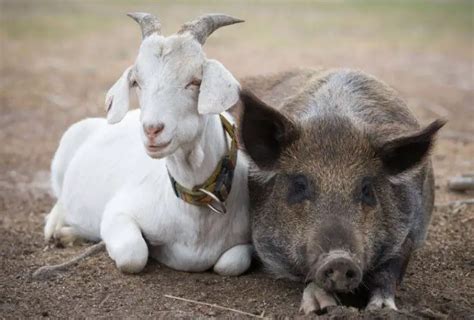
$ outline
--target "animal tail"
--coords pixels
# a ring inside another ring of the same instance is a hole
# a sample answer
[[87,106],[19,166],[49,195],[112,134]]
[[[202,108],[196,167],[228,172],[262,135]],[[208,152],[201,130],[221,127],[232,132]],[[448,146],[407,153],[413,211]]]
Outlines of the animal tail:
[[78,263],[82,260],[90,256],[97,254],[105,249],[105,244],[102,240],[101,242],[95,244],[89,247],[82,253],[76,256],[65,262],[55,265],[48,265],[38,268],[31,276],[35,279],[42,279],[44,280],[55,276],[58,272],[67,270],[70,267]]

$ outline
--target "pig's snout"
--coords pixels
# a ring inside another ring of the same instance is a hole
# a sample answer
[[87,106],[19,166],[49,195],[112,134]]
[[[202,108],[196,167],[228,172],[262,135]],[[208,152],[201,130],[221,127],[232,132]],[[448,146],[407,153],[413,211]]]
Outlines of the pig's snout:
[[362,279],[362,273],[361,269],[354,261],[348,253],[344,251],[332,251],[325,255],[320,262],[316,274],[316,282],[320,284],[327,292],[348,292],[358,287]]

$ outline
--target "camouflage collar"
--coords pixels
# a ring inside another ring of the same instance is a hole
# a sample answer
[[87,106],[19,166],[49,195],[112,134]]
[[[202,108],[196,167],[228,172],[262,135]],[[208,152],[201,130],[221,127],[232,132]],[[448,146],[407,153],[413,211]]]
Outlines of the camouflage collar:
[[195,186],[191,189],[188,189],[179,184],[168,172],[172,185],[174,191],[177,197],[190,204],[209,207],[212,211],[223,214],[226,213],[225,201],[230,193],[232,184],[235,166],[236,166],[238,150],[235,132],[235,126],[228,121],[221,113],[220,117],[224,130],[231,139],[231,145],[228,151],[219,162],[211,175],[203,184]]

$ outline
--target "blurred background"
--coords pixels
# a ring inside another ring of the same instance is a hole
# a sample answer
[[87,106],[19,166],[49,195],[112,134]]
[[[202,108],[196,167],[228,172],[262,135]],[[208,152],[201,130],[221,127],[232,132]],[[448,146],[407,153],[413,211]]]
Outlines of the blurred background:
[[[101,114],[104,93],[126,67],[134,61],[141,38],[138,26],[124,14],[129,11],[147,11],[156,14],[162,21],[164,34],[175,33],[183,23],[205,13],[221,12],[245,19],[246,23],[222,29],[215,33],[205,45],[208,55],[221,61],[238,77],[276,72],[296,67],[312,67],[317,66],[358,68],[374,74],[398,89],[413,108],[419,108],[428,116],[449,116],[452,112],[472,103],[473,75],[473,1],[432,1],[410,0],[386,1],[367,0],[355,1],[141,1],[110,0],[91,1],[2,0],[0,21],[1,65],[2,78],[0,93],[2,110],[34,107],[82,115]],[[469,122],[460,122],[461,129],[469,129]]]
[[[367,0],[301,1],[216,1],[64,0],[60,1],[32,0],[0,0],[0,249],[7,259],[0,260],[0,288],[0,310],[27,310],[19,307],[27,296],[40,297],[45,285],[29,283],[24,273],[58,255],[54,252],[42,252],[41,218],[51,207],[53,200],[49,194],[49,165],[61,135],[70,124],[84,117],[105,115],[103,103],[106,91],[134,60],[141,40],[139,26],[124,14],[131,11],[144,11],[156,14],[161,19],[164,34],[173,34],[184,23],[204,13],[221,12],[246,20],[244,24],[225,27],[215,32],[204,45],[207,56],[220,61],[239,78],[252,75],[273,73],[297,67],[340,67],[361,69],[378,77],[398,91],[424,125],[437,117],[449,119],[448,125],[442,130],[434,156],[438,192],[437,203],[441,208],[451,201],[469,198],[472,194],[455,194],[447,190],[446,183],[451,176],[474,172],[474,1],[438,0],[408,0],[386,1]],[[407,286],[417,287],[430,280],[431,274],[451,265],[451,281],[472,308],[474,287],[462,281],[474,253],[472,242],[467,241],[465,234],[472,234],[474,214],[471,206],[461,209],[439,209],[435,215],[424,257],[437,265],[423,269],[421,279],[409,278]],[[441,284],[436,291],[425,293],[424,300],[439,304],[440,294],[447,286]],[[299,291],[285,297],[297,308]],[[106,258],[102,257],[104,270],[113,270]],[[37,297],[39,305],[47,309],[53,299],[48,303]],[[71,253],[73,249],[65,249],[62,254]],[[406,296],[406,303],[415,298]]]

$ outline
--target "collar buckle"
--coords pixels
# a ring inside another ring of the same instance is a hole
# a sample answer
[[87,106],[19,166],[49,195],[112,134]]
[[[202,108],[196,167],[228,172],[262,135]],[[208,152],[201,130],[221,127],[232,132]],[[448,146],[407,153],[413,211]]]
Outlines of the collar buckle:
[[213,200],[213,202],[207,203],[206,206],[214,212],[221,214],[226,214],[227,210],[225,204],[213,193],[203,188],[200,188],[197,190],[205,194]]
[[237,162],[238,150],[237,139],[235,133],[235,125],[233,124],[221,114],[220,118],[224,131],[232,140],[227,152],[219,162],[211,176],[202,184],[191,189],[188,189],[180,185],[171,175],[168,170],[169,176],[174,192],[177,197],[190,204],[201,206],[205,206],[215,213],[224,214],[227,212],[225,202],[230,193],[234,172]]

